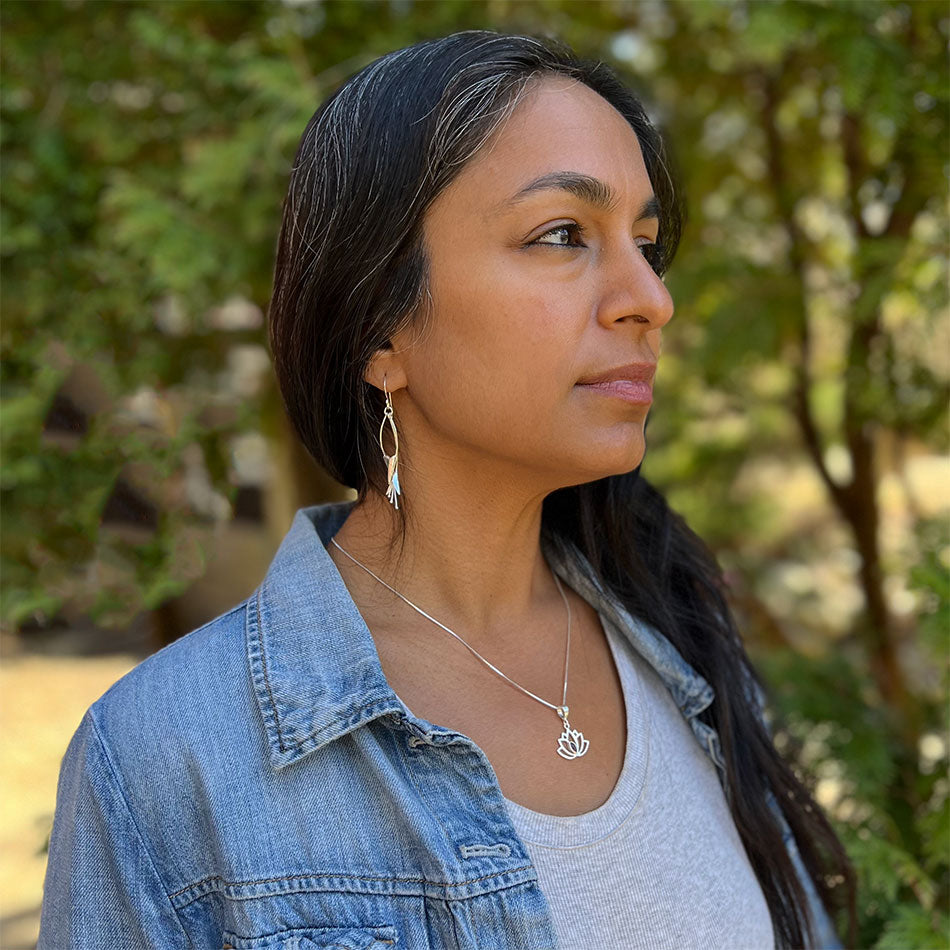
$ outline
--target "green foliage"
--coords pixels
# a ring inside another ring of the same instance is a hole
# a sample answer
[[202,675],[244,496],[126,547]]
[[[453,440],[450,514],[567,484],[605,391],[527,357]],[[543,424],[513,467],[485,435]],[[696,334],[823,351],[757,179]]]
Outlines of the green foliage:
[[[59,608],[93,612],[101,623],[119,625],[188,585],[202,569],[202,556],[181,554],[182,538],[208,537],[214,523],[225,516],[239,476],[231,464],[232,440],[244,431],[273,431],[276,402],[270,378],[248,385],[231,367],[236,345],[265,349],[260,317],[269,297],[273,250],[289,168],[301,131],[323,97],[345,77],[389,48],[479,22],[473,4],[443,3],[410,17],[396,4],[228,2],[9,2],[2,6],[4,81],[0,94],[0,127],[5,149],[5,173],[0,183],[3,275],[2,488],[6,519],[2,561],[2,619],[14,624],[51,617]],[[163,512],[148,542],[128,545],[107,518],[112,492],[129,483]],[[45,433],[59,386],[90,421],[86,433]],[[258,317],[230,330],[214,314],[236,296]],[[217,501],[195,501],[207,476]],[[152,411],[135,409],[145,399]]]
[[[806,658],[789,650],[773,651],[758,659],[772,687],[772,707],[783,727],[775,732],[778,747],[791,743],[801,750],[797,761],[810,784],[827,789],[824,803],[859,875],[860,947],[938,948],[947,945],[950,892],[950,786],[947,773],[949,735],[946,727],[947,641],[950,594],[946,570],[937,569],[950,544],[945,520],[926,521],[916,526],[921,552],[911,574],[919,601],[921,662],[937,675],[921,689],[922,738],[919,747],[908,750],[895,712],[884,705],[859,651],[846,643],[820,657]],[[902,784],[901,772],[910,777]]]
[[911,947],[917,950],[927,950],[931,948],[942,950],[950,941],[950,921],[945,913],[928,914],[919,907],[905,905],[898,908],[885,926],[881,938],[874,944],[875,950],[906,950]]
[[[194,553],[183,558],[182,543],[207,534],[209,514],[189,503],[184,450],[196,446],[221,498],[233,495],[229,437],[263,425],[259,410],[241,391],[226,387],[229,354],[235,343],[263,344],[259,327],[222,333],[209,324],[211,308],[238,294],[260,309],[267,304],[273,239],[292,149],[322,90],[317,79],[299,73],[283,44],[272,41],[266,24],[281,11],[264,4],[37,4],[12,2],[3,11],[5,72],[3,120],[7,173],[3,180],[4,366],[2,412],[3,492],[6,517],[3,559],[3,616],[10,623],[53,614],[60,605],[88,611],[103,623],[125,623],[138,609],[156,606],[198,576],[204,561]],[[101,523],[112,490],[133,469],[139,474],[136,486],[161,504],[159,523],[146,543],[130,543]],[[59,386],[84,365],[94,367],[96,386],[73,383],[90,425],[76,445],[44,437],[44,424]],[[132,397],[145,387],[154,394],[158,415],[145,426],[126,423]]]

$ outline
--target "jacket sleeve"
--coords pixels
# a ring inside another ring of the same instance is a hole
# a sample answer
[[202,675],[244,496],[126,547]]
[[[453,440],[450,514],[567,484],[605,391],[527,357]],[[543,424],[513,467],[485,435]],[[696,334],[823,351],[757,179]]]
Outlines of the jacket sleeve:
[[61,766],[46,873],[37,950],[84,950],[104,946],[115,950],[141,950],[145,947],[179,948],[191,945],[165,890],[118,781],[117,776],[90,709],[69,744]]
[[[793,834],[774,794],[770,789],[768,796],[768,802],[780,824],[786,849],[807,896],[808,908],[812,920],[814,941],[808,950],[843,950],[843,946],[834,928],[833,924],[803,863]],[[760,719],[768,735],[772,739],[772,729],[765,715],[766,698],[764,692],[755,684],[747,684],[747,692]]]

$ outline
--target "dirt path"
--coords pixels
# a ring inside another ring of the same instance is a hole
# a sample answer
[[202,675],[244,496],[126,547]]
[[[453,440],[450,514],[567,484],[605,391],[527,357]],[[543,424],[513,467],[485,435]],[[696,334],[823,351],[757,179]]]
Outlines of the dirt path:
[[69,741],[88,706],[140,660],[138,656],[119,654],[88,656],[5,655],[0,663],[0,882],[0,949],[5,950],[33,950],[36,944],[46,862],[45,848],[52,821],[60,763]]

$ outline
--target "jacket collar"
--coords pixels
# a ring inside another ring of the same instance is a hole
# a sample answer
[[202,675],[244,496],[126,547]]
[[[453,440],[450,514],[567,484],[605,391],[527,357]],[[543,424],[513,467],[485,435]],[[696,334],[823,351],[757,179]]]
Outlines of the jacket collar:
[[[247,602],[246,638],[251,678],[266,731],[272,766],[281,768],[378,717],[392,715],[405,719],[411,728],[432,725],[413,717],[394,692],[384,676],[374,640],[325,546],[347,518],[355,500],[316,505],[298,510],[261,584]],[[694,717],[713,701],[713,688],[689,666],[671,643],[654,628],[631,616],[613,594],[604,588],[582,552],[570,542],[557,541],[544,544],[544,554],[553,570],[619,630],[657,671],[686,717]]]

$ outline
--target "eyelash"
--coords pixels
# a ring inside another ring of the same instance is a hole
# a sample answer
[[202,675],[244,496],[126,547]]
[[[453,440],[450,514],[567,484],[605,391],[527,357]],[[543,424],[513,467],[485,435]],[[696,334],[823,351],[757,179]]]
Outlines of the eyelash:
[[[586,229],[578,223],[569,223],[556,226],[544,232],[533,241],[529,242],[529,246],[535,245],[539,246],[568,248],[585,247],[584,243],[552,244],[540,240],[542,238],[560,231],[567,231],[575,233],[578,238],[584,234]],[[660,243],[655,242],[641,245],[643,255],[655,272],[660,275],[664,254],[664,246]]]
[[584,234],[586,229],[581,225],[577,223],[570,223],[558,225],[544,232],[529,244],[536,244],[540,246],[565,247],[572,247],[587,246],[582,244],[569,244],[563,245],[551,244],[541,241],[542,238],[560,231],[574,232],[579,237]]

